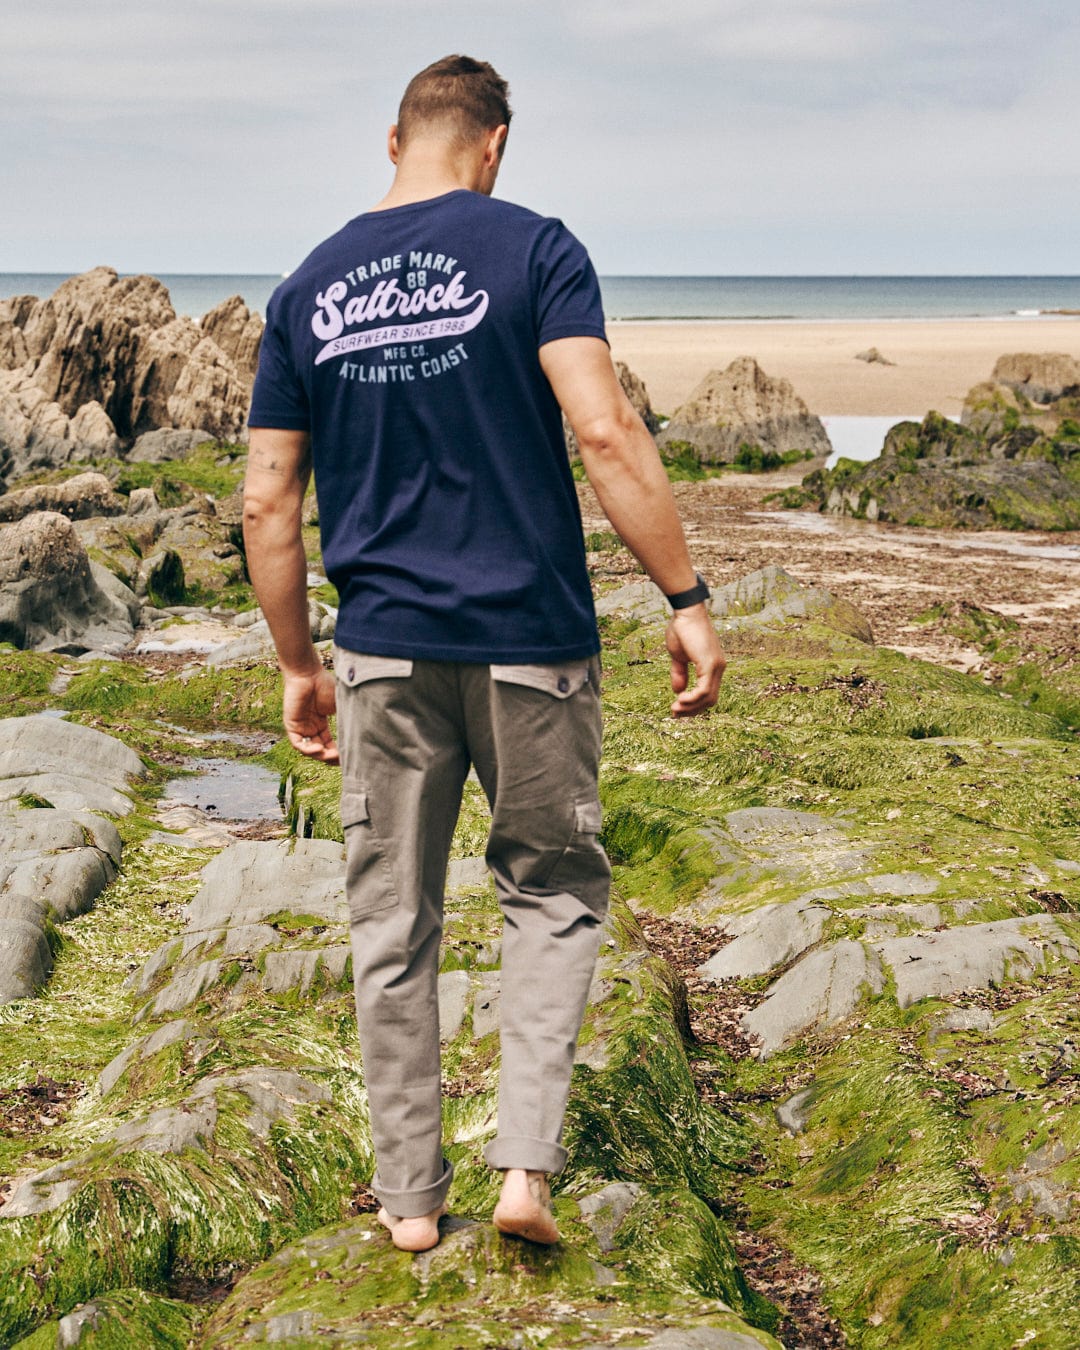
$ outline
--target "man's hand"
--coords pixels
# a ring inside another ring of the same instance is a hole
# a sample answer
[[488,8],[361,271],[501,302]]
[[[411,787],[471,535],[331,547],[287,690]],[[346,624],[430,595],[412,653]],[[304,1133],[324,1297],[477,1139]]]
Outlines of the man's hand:
[[335,679],[332,672],[320,667],[308,675],[284,674],[283,723],[290,743],[301,753],[327,764],[337,764],[339,760],[338,748],[331,732],[328,719],[336,707]]
[[[670,707],[673,717],[688,717],[703,713],[717,702],[720,682],[727,664],[706,606],[701,604],[674,611],[667,629],[665,641],[671,657],[671,686],[677,697]],[[688,665],[695,667],[696,683],[688,689]]]

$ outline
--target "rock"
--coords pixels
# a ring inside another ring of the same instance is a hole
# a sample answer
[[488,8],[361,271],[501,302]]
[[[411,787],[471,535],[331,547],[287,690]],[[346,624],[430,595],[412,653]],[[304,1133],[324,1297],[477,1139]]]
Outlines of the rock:
[[86,1333],[94,1333],[100,1329],[104,1320],[98,1307],[93,1302],[81,1306],[61,1319],[58,1324],[56,1342],[57,1347],[74,1347],[83,1342]]
[[[395,1331],[402,1326],[419,1342],[522,1347],[537,1343],[537,1328],[542,1328],[548,1346],[569,1345],[651,1344],[663,1350],[760,1350],[780,1343],[749,1326],[720,1300],[682,1299],[658,1313],[651,1271],[632,1278],[616,1266],[605,1266],[588,1253],[589,1231],[583,1224],[555,1247],[540,1251],[516,1241],[507,1242],[489,1224],[448,1216],[440,1222],[441,1241],[435,1248],[411,1258],[396,1253],[374,1216],[366,1215],[324,1228],[289,1244],[240,1279],[206,1325],[206,1343],[222,1349],[315,1335],[329,1345],[347,1345],[371,1339],[369,1299],[376,1298],[380,1315]],[[351,1299],[341,1298],[341,1288],[350,1290]]]
[[175,460],[183,460],[199,445],[215,439],[207,429],[174,429],[169,426],[146,432],[137,437],[127,457],[129,462],[141,462],[158,463]]
[[133,489],[129,495],[127,508],[128,514],[134,516],[155,514],[160,510],[160,506],[153,488],[149,487]]
[[875,345],[868,349],[856,354],[856,359],[869,363],[876,363],[893,367],[896,363],[883,355]]
[[987,1009],[975,1007],[955,1009],[936,1018],[927,1036],[928,1043],[932,1045],[943,1036],[953,1032],[970,1030],[987,1031],[993,1026],[993,1014]]
[[[0,729],[0,835],[0,1004],[33,995],[45,982],[52,968],[52,954],[45,930],[85,912],[114,877],[121,853],[120,837],[112,823],[86,814],[77,808],[102,802],[102,784],[77,778],[52,772],[57,760],[65,756],[81,768],[80,752],[85,752],[85,768],[92,776],[96,765],[107,780],[126,788],[131,762],[125,758],[123,745],[100,733],[42,717],[6,719]],[[50,807],[13,810],[12,800],[30,792],[43,797],[46,787],[65,809]],[[131,809],[127,798],[105,786],[104,791]]]
[[815,456],[827,456],[832,449],[820,419],[812,414],[787,379],[774,379],[762,371],[753,357],[740,357],[722,371],[709,371],[657,438],[661,449],[675,441],[692,443],[704,463],[733,463],[744,446],[779,457],[789,452],[809,452]]
[[232,295],[202,316],[200,327],[205,336],[213,340],[232,361],[239,372],[253,383],[256,371],[264,323],[259,315],[248,309],[240,295]]
[[191,1038],[197,1033],[197,1023],[182,1018],[167,1023],[121,1052],[108,1063],[99,1076],[98,1087],[103,1096],[108,1094],[134,1061],[151,1058],[169,1046]]
[[491,881],[491,874],[483,857],[476,856],[450,860],[446,885],[446,894],[456,894],[470,889],[487,886]]
[[31,996],[45,984],[52,969],[53,960],[51,949],[42,924],[15,917],[6,913],[8,907],[0,901],[0,1004]]
[[[199,439],[241,437],[263,323],[234,297],[207,314],[203,326],[176,316],[163,283],[149,276],[120,278],[113,269],[101,267],[66,281],[48,298],[37,302],[26,296],[0,309],[0,358],[8,368],[0,382],[0,442],[7,446],[13,471],[22,472],[36,464],[61,463],[87,454],[89,450],[115,455],[122,443],[159,428],[188,430],[198,429]],[[165,456],[180,443],[143,445],[139,458]]]
[[771,985],[763,1002],[740,1019],[745,1034],[760,1040],[762,1057],[766,1057],[814,1028],[832,1025],[853,1013],[865,993],[880,994],[884,987],[884,977],[877,956],[858,942],[844,940],[809,953]]
[[[643,381],[623,362],[617,360],[613,363],[621,386],[635,410],[642,419],[649,432],[655,436],[660,428],[660,420],[652,409],[647,390]],[[564,415],[563,420],[563,430],[569,456],[573,460],[579,459],[579,451],[577,439],[568,421]]]
[[995,364],[991,378],[994,383],[1005,385],[1018,394],[1036,403],[1050,403],[1062,398],[1080,395],[1080,362],[1075,357],[1062,353],[1015,353],[1001,356]]
[[47,511],[32,514],[11,525],[0,526],[0,639],[21,648],[78,653],[93,650],[118,652],[128,646],[134,634],[129,607],[96,580],[88,558],[71,521],[59,513]]
[[116,816],[130,813],[131,802],[124,794],[131,779],[144,777],[145,770],[139,757],[121,742],[101,732],[65,720],[41,715],[0,719],[0,800],[13,800],[30,792],[62,809],[78,812],[103,810]]
[[960,425],[932,411],[921,423],[901,422],[889,430],[880,457],[867,463],[841,459],[832,470],[818,469],[803,479],[803,492],[828,513],[928,527],[1067,529],[1080,527],[1080,479],[1069,467],[1075,458],[1080,463],[1080,439],[1073,431],[1075,417],[1080,414],[1080,396],[1065,398],[1042,410],[1021,402],[1010,386],[992,383],[977,386],[968,393]]
[[445,1044],[453,1041],[460,1031],[464,1021],[468,998],[471,988],[471,981],[467,971],[458,969],[440,973],[437,986],[440,1033],[440,1039]]
[[55,483],[40,484],[0,495],[0,522],[17,521],[34,512],[43,511],[57,512],[71,519],[80,519],[95,516],[113,516],[125,513],[127,502],[114,492],[108,479],[100,472],[86,472]]
[[25,368],[7,371],[0,369],[0,469],[5,477],[24,474],[36,468],[60,466],[74,460],[113,456],[119,452],[121,442],[109,417],[96,399],[84,404],[71,416],[53,399],[48,397]]
[[785,1101],[776,1104],[774,1112],[778,1125],[793,1136],[802,1132],[808,1124],[813,1104],[817,1094],[816,1086],[811,1085],[795,1093]]
[[[724,586],[712,588],[708,608],[713,618],[725,620],[725,627],[763,626],[793,618],[809,618],[871,644],[873,636],[869,623],[853,605],[822,588],[805,585],[776,565],[770,565]],[[629,582],[602,597],[596,603],[597,615],[619,614],[644,621],[665,619],[671,611],[662,593],[651,581]]]
[[743,978],[764,974],[799,955],[821,939],[831,911],[828,907],[804,898],[785,904],[766,904],[747,914],[735,916],[717,925],[720,931],[734,938],[698,969],[699,974],[714,981],[738,977]]
[[163,548],[141,561],[136,575],[134,589],[136,595],[144,598],[154,605],[160,607],[183,603],[186,590],[184,566],[179,553],[173,548]]
[[948,996],[967,988],[1000,985],[1008,979],[1024,979],[1046,968],[1054,957],[1071,962],[1080,961],[1080,951],[1064,926],[1050,913],[984,923],[967,924],[941,931],[888,939],[874,944],[874,949],[894,973],[897,1000],[902,1009],[922,998]]
[[600,1252],[607,1253],[616,1247],[615,1234],[634,1205],[645,1191],[640,1184],[632,1182],[615,1182],[579,1200],[578,1205],[582,1217],[596,1239]]
[[763,1056],[767,1056],[811,1030],[827,1028],[854,1012],[864,991],[879,995],[884,987],[884,971],[891,971],[898,1005],[905,1009],[924,997],[947,997],[969,988],[996,986],[1010,979],[1027,979],[1058,962],[1080,963],[1080,951],[1070,925],[1047,913],[961,926],[864,944],[845,939],[814,950],[797,962],[770,986],[762,1003],[741,1019],[744,1032],[761,1038]]
[[476,1041],[485,1036],[499,1031],[500,971],[482,971],[478,977],[478,985],[474,994],[472,1008],[472,1025],[473,1037]]

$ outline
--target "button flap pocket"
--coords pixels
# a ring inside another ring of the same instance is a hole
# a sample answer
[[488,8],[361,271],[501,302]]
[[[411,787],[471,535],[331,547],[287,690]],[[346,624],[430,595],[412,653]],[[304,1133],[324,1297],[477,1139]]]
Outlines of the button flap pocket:
[[590,663],[587,659],[553,664],[491,664],[490,671],[492,679],[498,682],[513,684],[539,690],[560,699],[566,699],[580,690],[590,680]]
[[343,789],[341,797],[341,822],[344,830],[353,825],[370,822],[367,793],[362,790]]
[[355,653],[339,647],[334,647],[334,672],[338,680],[350,687],[376,679],[389,678],[407,678],[412,675],[413,663],[412,659]]

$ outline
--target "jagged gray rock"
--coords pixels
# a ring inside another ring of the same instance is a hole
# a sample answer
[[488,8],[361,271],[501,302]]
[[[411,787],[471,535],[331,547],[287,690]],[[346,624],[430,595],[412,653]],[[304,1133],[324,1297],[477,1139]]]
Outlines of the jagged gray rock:
[[[0,306],[0,409],[0,443],[6,448],[10,472],[103,454],[114,455],[135,437],[160,428],[198,431],[201,439],[242,437],[263,322],[234,295],[197,322],[176,316],[164,284],[148,275],[122,278],[111,268],[101,267],[67,280],[49,298],[19,297]],[[144,446],[139,457],[157,456],[172,446]]]

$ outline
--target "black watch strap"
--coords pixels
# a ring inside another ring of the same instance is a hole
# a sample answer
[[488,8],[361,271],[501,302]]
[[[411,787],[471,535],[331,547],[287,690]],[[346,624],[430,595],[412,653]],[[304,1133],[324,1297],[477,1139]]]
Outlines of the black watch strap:
[[709,600],[711,595],[710,587],[700,573],[696,573],[696,585],[679,593],[665,596],[674,610],[683,609]]

